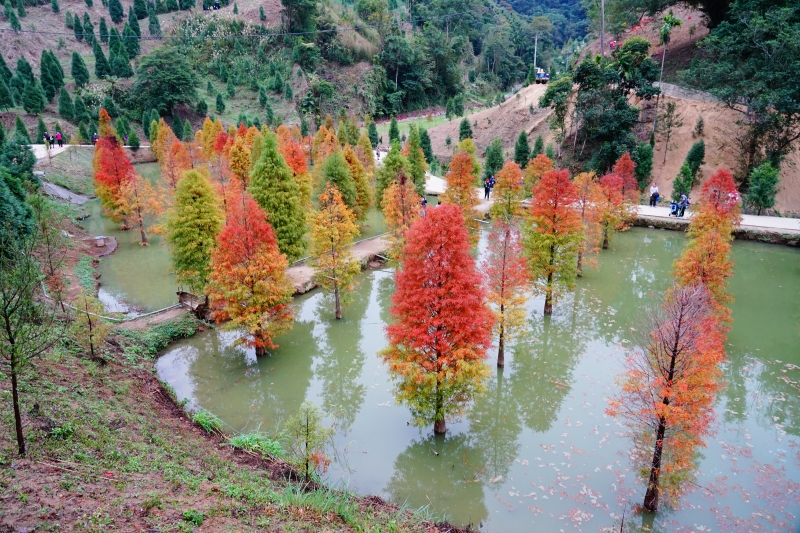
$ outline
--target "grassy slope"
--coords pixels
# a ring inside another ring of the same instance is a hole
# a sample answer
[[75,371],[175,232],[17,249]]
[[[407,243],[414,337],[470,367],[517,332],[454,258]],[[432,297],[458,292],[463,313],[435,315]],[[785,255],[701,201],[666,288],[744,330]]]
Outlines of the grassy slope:
[[[238,531],[430,531],[431,525],[376,498],[360,498],[323,489],[307,492],[288,480],[286,463],[270,462],[229,448],[222,437],[209,435],[191,422],[156,379],[153,370],[154,354],[169,340],[190,334],[201,325],[193,319],[185,317],[143,331],[119,333],[106,346],[106,364],[95,363],[66,342],[36,361],[37,372],[27,371],[21,381],[22,405],[29,452],[27,459],[17,458],[10,408],[2,409],[0,423],[0,530],[74,531],[91,532],[126,531]],[[4,376],[0,384],[0,396],[7,407],[10,403],[9,380]],[[202,528],[186,519],[203,514]]]

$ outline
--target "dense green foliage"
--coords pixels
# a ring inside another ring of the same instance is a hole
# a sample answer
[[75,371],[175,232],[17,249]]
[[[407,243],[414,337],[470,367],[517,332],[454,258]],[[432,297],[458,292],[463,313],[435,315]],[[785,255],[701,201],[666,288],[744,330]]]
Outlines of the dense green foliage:
[[170,113],[175,106],[182,103],[193,103],[197,98],[197,89],[199,82],[197,77],[186,58],[175,49],[170,47],[161,47],[142,57],[137,68],[136,81],[133,91],[139,99],[142,108],[153,108],[165,113]]
[[756,215],[761,215],[762,210],[774,207],[775,203],[775,198],[778,191],[779,169],[774,167],[769,162],[765,162],[755,168],[751,174],[749,188],[745,197],[745,201],[747,205],[756,210]]

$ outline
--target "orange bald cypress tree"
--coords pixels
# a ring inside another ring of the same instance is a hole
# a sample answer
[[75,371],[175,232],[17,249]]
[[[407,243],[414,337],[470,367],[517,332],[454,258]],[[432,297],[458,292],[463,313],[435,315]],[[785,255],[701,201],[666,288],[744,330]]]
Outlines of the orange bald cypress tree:
[[451,161],[449,171],[445,177],[447,188],[440,198],[442,203],[458,205],[464,216],[464,222],[469,232],[470,241],[473,245],[477,244],[479,233],[476,208],[479,202],[476,192],[475,181],[473,175],[473,163],[471,155],[467,151],[458,150]]
[[173,194],[178,182],[182,178],[184,173],[192,167],[192,159],[189,152],[181,141],[175,139],[170,146],[164,148],[160,161],[161,163],[160,169],[163,186]]
[[520,215],[525,211],[521,203],[525,195],[524,184],[522,171],[518,164],[512,161],[506,161],[501,170],[495,174],[496,183],[493,193],[494,201],[490,209],[490,213],[492,217],[507,221]]
[[247,143],[244,134],[236,137],[230,149],[228,158],[230,170],[246,188],[249,178],[249,173],[251,169],[251,148]]
[[530,161],[523,171],[524,177],[525,191],[530,192],[542,176],[547,172],[554,169],[554,162],[544,154],[540,154]]
[[401,173],[398,180],[391,183],[385,190],[382,205],[384,219],[389,235],[390,247],[387,253],[391,258],[399,260],[405,247],[407,233],[412,224],[421,216],[422,210],[421,202],[422,198],[416,193],[416,188],[405,174]]
[[277,347],[273,339],[291,328],[293,317],[291,302],[294,289],[285,272],[288,265],[286,257],[279,251],[277,240],[264,212],[248,193],[242,193],[230,206],[230,215],[217,237],[217,245],[211,256],[208,295],[212,302],[213,318],[227,330],[245,330],[245,336],[237,341],[255,349],[256,355],[260,356]]
[[128,158],[124,149],[116,136],[106,136],[100,138],[95,145],[94,168],[94,178],[96,194],[100,199],[104,214],[116,222],[124,222],[124,213],[121,209],[120,199],[122,186],[135,176],[135,171]]
[[629,202],[634,205],[639,203],[639,193],[638,182],[635,173],[636,165],[628,152],[625,152],[615,164],[611,172],[622,178],[622,192]]
[[366,173],[361,162],[353,148],[349,145],[346,145],[343,154],[354,182],[357,194],[356,201],[353,212],[359,222],[363,222],[366,218],[371,204],[372,192],[370,188]]
[[278,129],[278,148],[279,152],[292,170],[295,180],[300,188],[302,205],[309,211],[311,207],[312,185],[312,179],[308,169],[308,164],[306,156],[301,144],[286,126],[281,125]]
[[572,179],[576,187],[578,202],[577,208],[581,219],[584,236],[578,255],[577,268],[578,277],[582,276],[584,264],[594,266],[596,256],[599,251],[599,246],[602,235],[598,207],[594,202],[599,193],[599,185],[596,175],[592,172],[579,174]]
[[164,210],[164,204],[159,194],[149,181],[138,174],[135,174],[121,186],[119,202],[125,225],[131,229],[138,229],[140,233],[140,245],[145,246],[149,245],[147,232],[157,221]]
[[498,218],[489,236],[488,254],[481,267],[484,282],[488,295],[488,300],[493,307],[495,318],[495,331],[498,336],[498,348],[497,367],[504,367],[504,356],[506,343],[518,333],[524,325],[526,314],[525,304],[528,298],[526,290],[529,280],[526,262],[524,257],[520,231],[515,222]]
[[409,406],[415,424],[421,426],[433,424],[435,434],[446,433],[446,420],[461,413],[466,404],[482,389],[488,371],[483,362],[490,344],[493,318],[485,300],[486,296],[475,267],[475,262],[469,252],[470,245],[461,210],[457,205],[443,204],[416,221],[409,231],[401,265],[396,274],[396,291],[392,299],[391,314],[394,322],[386,328],[390,346],[380,354],[389,367],[389,373],[396,382],[396,400]]
[[725,359],[724,332],[713,309],[712,296],[701,284],[670,289],[662,308],[646,311],[645,329],[635,336],[633,349],[629,351],[621,381],[621,390],[611,401],[606,413],[621,418],[636,434],[635,457],[648,482],[643,504],[645,511],[656,512],[662,495],[677,496],[682,490],[681,480],[691,475],[697,448],[704,446],[713,418],[714,398],[722,383],[720,365]]
[[550,314],[562,291],[574,289],[577,275],[577,258],[583,239],[583,229],[580,217],[574,206],[578,203],[578,193],[566,170],[554,171],[545,172],[533,189],[533,199],[529,213],[529,220],[524,227],[524,244],[531,277],[535,289],[545,295],[544,314]]
[[616,232],[626,229],[633,216],[632,207],[624,193],[624,183],[622,177],[613,173],[604,175],[599,181],[599,186],[595,191],[595,195],[592,202],[597,210],[599,223],[602,229],[602,248],[607,249],[612,236]]
[[174,141],[178,140],[176,136],[170,127],[164,120],[163,118],[160,118],[156,137],[151,146],[152,152],[160,164],[163,160],[165,151],[173,145]]

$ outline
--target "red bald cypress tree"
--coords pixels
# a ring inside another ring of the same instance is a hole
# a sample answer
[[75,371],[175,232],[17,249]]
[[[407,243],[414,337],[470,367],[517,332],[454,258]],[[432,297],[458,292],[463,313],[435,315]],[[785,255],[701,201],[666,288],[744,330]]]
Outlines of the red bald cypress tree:
[[488,371],[483,362],[487,355],[494,320],[486,301],[486,295],[471,255],[468,235],[461,210],[457,205],[443,204],[429,211],[426,217],[418,219],[409,229],[400,270],[396,274],[396,289],[391,310],[394,323],[386,328],[390,347],[381,353],[397,385],[397,400],[409,406],[416,425],[423,426],[433,423],[435,433],[446,433],[446,418],[458,415],[475,394],[481,390]]

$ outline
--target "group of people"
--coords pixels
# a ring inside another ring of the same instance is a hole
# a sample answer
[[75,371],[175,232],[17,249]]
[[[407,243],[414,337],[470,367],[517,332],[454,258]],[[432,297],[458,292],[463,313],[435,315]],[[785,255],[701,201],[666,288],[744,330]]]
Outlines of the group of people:
[[[670,216],[683,217],[686,209],[690,204],[689,197],[685,194],[681,194],[679,202],[670,202]],[[660,198],[659,188],[655,182],[653,182],[650,188],[650,198],[649,205],[655,208]]]
[[57,143],[59,147],[63,147],[63,136],[61,132],[56,132],[56,135],[51,135],[46,131],[43,136],[43,142],[48,150],[52,147]]

